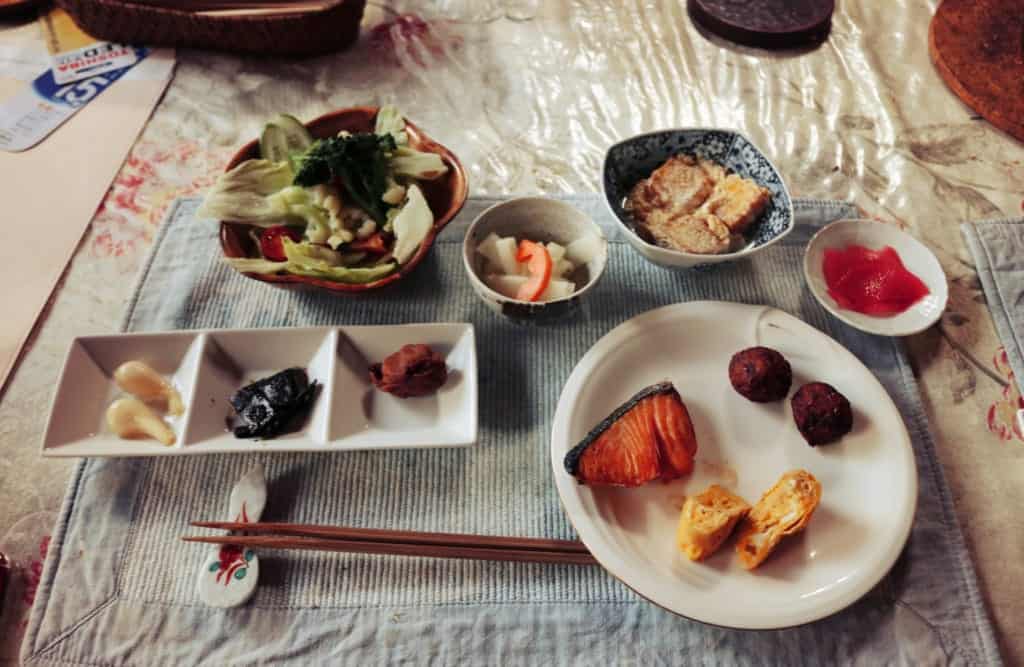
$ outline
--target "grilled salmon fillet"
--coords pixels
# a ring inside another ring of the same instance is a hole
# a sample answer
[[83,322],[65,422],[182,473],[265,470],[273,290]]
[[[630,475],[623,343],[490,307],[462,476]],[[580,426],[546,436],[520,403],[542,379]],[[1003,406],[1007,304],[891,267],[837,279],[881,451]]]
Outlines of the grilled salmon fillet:
[[750,512],[750,505],[742,498],[718,485],[711,485],[708,489],[697,495],[688,497],[683,505],[677,530],[677,546],[692,561],[702,560],[713,554],[729,536],[738,522]]
[[744,567],[749,570],[756,568],[765,560],[784,537],[800,532],[807,524],[820,501],[822,489],[817,479],[809,472],[802,470],[793,470],[784,474],[775,485],[762,496],[741,525],[736,550]]
[[639,486],[659,478],[668,481],[689,473],[693,469],[697,443],[691,419],[684,403],[672,384],[667,382],[647,387],[620,406],[596,427],[564,457],[564,466],[580,483],[599,485]]

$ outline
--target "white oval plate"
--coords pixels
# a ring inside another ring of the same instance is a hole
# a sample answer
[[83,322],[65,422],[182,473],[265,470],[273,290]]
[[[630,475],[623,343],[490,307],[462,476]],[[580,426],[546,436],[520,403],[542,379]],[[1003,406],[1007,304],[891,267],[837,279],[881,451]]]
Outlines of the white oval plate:
[[[714,625],[750,629],[782,628],[811,622],[843,609],[869,591],[891,568],[908,538],[916,505],[917,481],[914,457],[908,433],[892,400],[869,370],[836,341],[792,316],[772,308],[720,302],[691,302],[653,310],[624,323],[601,338],[577,364],[560,397],[554,420],[551,451],[555,481],[566,513],[589,550],[612,575],[652,602],[678,614]],[[564,454],[592,428],[640,388],[667,379],[675,384],[690,412],[699,442],[694,474],[667,484],[655,482],[639,488],[591,487],[578,484],[563,468]],[[753,504],[787,469],[804,468],[816,476],[824,488],[821,504],[804,532],[786,540],[759,569],[747,573],[738,563],[732,539],[703,564],[690,562],[675,547],[676,524],[683,499],[716,482],[737,492]],[[727,369],[732,353],[757,344],[777,348],[793,365],[794,389],[809,381],[827,381],[848,397],[854,408],[854,431],[835,444],[814,448],[807,445],[793,423],[789,400],[759,405],[738,396],[729,383]]]
[[[871,220],[840,220],[821,229],[810,241],[804,254],[804,275],[814,296],[830,313],[842,321],[858,329],[869,333],[888,336],[905,336],[918,333],[933,325],[944,312],[948,299],[948,284],[944,273],[936,257],[926,246],[909,234],[891,225]],[[860,245],[877,250],[889,245],[896,250],[907,269],[919,277],[930,290],[929,294],[902,313],[889,317],[872,316],[841,308],[829,294],[822,270],[825,249],[842,248],[850,245]]]

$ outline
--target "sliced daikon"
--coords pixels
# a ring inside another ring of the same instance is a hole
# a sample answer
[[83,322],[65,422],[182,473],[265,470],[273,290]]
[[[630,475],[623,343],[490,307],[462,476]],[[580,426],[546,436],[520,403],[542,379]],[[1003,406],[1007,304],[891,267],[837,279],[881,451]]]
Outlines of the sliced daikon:
[[[520,288],[528,282],[529,277],[519,275],[487,274],[484,281],[491,289],[508,298],[516,299]],[[544,293],[540,296],[539,301],[550,301],[570,297],[575,291],[576,287],[573,282],[564,280],[552,279]]]
[[519,264],[516,259],[517,249],[517,244],[515,239],[511,237],[505,237],[499,239],[496,244],[498,259],[497,264],[500,266],[503,273],[511,275],[518,273],[519,268]]
[[577,265],[588,263],[598,256],[602,250],[605,243],[603,239],[593,234],[588,234],[573,241],[566,246],[566,254],[568,259]]
[[508,274],[514,274],[518,272],[518,264],[516,260],[516,251],[517,245],[515,239],[511,237],[499,237],[496,233],[491,233],[477,246],[476,251],[488,260],[489,266],[484,268],[488,272],[493,271]]
[[528,282],[528,277],[519,275],[490,274],[485,277],[485,283],[493,290],[506,297],[514,299],[520,288]]
[[566,251],[565,247],[553,242],[546,243],[546,248],[552,260],[552,262],[556,264],[565,257]]
[[498,235],[493,232],[477,245],[476,252],[480,254],[487,259],[489,263],[495,265],[499,264],[497,249],[496,245],[500,238]]
[[552,279],[548,287],[539,299],[542,301],[551,301],[566,298],[570,296],[574,293],[576,288],[573,282],[564,280]]
[[563,259],[557,261],[554,263],[552,275],[556,278],[563,278],[568,276],[575,270],[576,266],[568,260]]

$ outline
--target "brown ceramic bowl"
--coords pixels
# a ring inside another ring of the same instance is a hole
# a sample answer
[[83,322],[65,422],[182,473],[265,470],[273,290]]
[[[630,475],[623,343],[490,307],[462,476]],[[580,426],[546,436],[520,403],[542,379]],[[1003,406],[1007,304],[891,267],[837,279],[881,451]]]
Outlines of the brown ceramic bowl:
[[[466,174],[460,162],[451,151],[431,139],[414,124],[406,120],[406,128],[411,148],[438,154],[450,169],[444,176],[432,181],[417,181],[434,215],[433,227],[414,256],[397,271],[377,281],[364,284],[347,284],[319,278],[284,274],[272,275],[245,273],[247,277],[287,288],[319,288],[341,294],[358,294],[392,285],[413,271],[428,253],[437,235],[449,221],[453,219],[463,206],[467,197],[468,185]],[[343,130],[351,132],[373,132],[378,107],[354,107],[328,113],[306,124],[307,128],[316,139],[334,136]],[[249,225],[222,221],[220,232],[221,244],[225,257],[258,257],[258,253],[247,231]],[[238,151],[225,169],[230,170],[245,160],[259,158],[258,140],[253,140]]]

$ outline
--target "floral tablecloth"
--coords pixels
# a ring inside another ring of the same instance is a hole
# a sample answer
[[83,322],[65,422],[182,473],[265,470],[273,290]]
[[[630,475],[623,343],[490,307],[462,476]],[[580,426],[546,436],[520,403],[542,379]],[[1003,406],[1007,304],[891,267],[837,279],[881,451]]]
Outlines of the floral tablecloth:
[[[1017,509],[1024,504],[1024,435],[1014,417],[1024,404],[993,328],[976,273],[957,227],[962,220],[1019,215],[1024,207],[1024,147],[979,119],[945,88],[927,58],[927,26],[936,2],[854,0],[839,3],[828,43],[806,54],[769,54],[723,44],[693,27],[682,0],[572,1],[503,4],[420,0],[369,5],[360,42],[346,53],[303,61],[271,61],[180,50],[176,77],[107,194],[0,404],[0,547],[16,564],[0,624],[0,659],[14,660],[71,462],[38,458],[38,446],[61,359],[72,336],[113,331],[159,221],[173,198],[203,192],[238,145],[256,134],[262,120],[281,110],[307,119],[328,110],[354,104],[392,102],[462,158],[475,194],[595,191],[604,149],[619,138],[650,129],[678,126],[719,126],[741,129],[775,161],[796,196],[848,199],[866,214],[911,230],[937,252],[950,280],[951,302],[939,325],[909,341],[945,469],[1007,661],[1024,662],[1024,571],[1017,559],[1024,551],[1024,533]],[[36,42],[34,25],[0,25],[0,68],[24,69],[26,59],[7,37]]]

